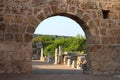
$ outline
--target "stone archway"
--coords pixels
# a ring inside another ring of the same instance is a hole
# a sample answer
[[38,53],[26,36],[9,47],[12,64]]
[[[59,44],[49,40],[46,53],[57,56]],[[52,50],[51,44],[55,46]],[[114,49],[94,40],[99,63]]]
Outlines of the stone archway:
[[[31,63],[31,52],[32,54],[31,47],[32,49],[31,44],[32,36],[35,30],[35,29],[40,22],[50,16],[59,15],[65,16],[69,17],[79,23],[85,32],[87,38],[87,42],[88,46],[87,45],[87,50],[88,58],[87,56],[88,62],[88,67],[89,73],[96,74],[119,74],[120,72],[120,59],[119,61],[120,54],[119,56],[120,48],[119,46],[120,42],[119,36],[120,27],[119,29],[120,23],[119,25],[120,20],[119,13],[120,13],[118,3],[116,3],[120,1],[117,1],[113,3],[110,1],[105,1],[106,4],[112,3],[110,4],[112,5],[105,5],[103,1],[86,0],[80,1],[82,0],[76,1],[78,0],[11,0],[13,1],[8,0],[4,0],[0,2],[0,3],[5,4],[1,6],[0,11],[0,56],[0,73],[30,73],[32,68],[30,67]],[[103,19],[102,9],[108,9],[112,11],[110,13],[111,17],[107,19]],[[115,6],[114,8],[111,6]]]
[[[63,4],[56,5],[56,1],[54,4],[53,2],[51,6],[51,4],[46,6],[44,6],[44,8],[39,11],[37,11],[36,15],[32,16],[31,16],[27,19],[31,21],[29,24],[33,25],[34,28],[37,24],[38,26],[38,23],[45,19],[49,17],[58,15],[68,17],[74,20],[81,26],[85,33],[86,35],[88,48],[89,47],[89,45],[98,44],[100,44],[100,41],[99,28],[97,28],[97,25],[95,21],[90,17],[92,15],[85,12],[82,10],[77,9],[70,11],[71,10],[67,8],[71,8],[70,6],[66,6]],[[61,10],[60,6],[63,5],[64,5],[64,9],[66,10]],[[31,27],[29,27],[28,26],[27,31],[29,31]],[[90,67],[91,67],[90,65],[89,66],[88,68],[91,69]],[[88,54],[90,52],[88,51],[89,49],[87,51]],[[89,62],[87,63],[90,64],[92,63]],[[88,61],[89,61],[90,57],[89,59],[88,57]],[[28,37],[27,39],[29,39]],[[31,19],[33,20],[30,20]]]

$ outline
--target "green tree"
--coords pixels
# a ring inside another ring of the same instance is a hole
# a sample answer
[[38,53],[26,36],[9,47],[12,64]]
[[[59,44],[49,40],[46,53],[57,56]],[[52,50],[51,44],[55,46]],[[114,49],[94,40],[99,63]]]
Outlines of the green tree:
[[45,36],[41,35],[43,36],[38,36],[34,38],[33,39],[32,41],[34,45],[37,41],[38,42],[41,41],[44,47],[44,55],[48,55],[49,52],[50,54],[54,55],[55,48],[59,48],[57,47],[62,46],[63,47],[63,51],[68,51],[81,52],[85,52],[86,46],[86,38],[82,36],[78,35],[74,37],[63,37],[49,36]]

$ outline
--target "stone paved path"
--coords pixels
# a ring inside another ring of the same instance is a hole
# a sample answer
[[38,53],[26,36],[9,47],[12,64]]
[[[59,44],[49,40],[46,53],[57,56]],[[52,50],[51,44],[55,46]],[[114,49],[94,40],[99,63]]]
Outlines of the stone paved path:
[[81,74],[83,73],[79,70],[74,69],[65,65],[64,66],[62,65],[54,65],[48,64],[41,62],[37,61],[33,61],[33,73],[31,74],[0,74],[0,80],[120,80],[120,79],[116,79],[111,76],[99,76],[87,75]]

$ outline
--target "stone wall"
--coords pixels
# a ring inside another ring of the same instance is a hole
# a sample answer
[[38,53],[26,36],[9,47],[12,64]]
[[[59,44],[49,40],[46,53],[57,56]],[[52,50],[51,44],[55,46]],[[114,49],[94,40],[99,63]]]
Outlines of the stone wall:
[[[86,35],[87,41],[87,51],[88,57],[87,55],[88,65],[88,72],[94,74],[120,74],[120,44],[120,33],[119,35],[120,29],[120,0],[0,0],[0,56],[0,73],[30,73],[31,71],[31,56],[32,52],[31,45],[32,36],[38,24],[45,19],[51,16],[59,15],[68,17],[74,20],[79,24],[80,24],[84,31]],[[103,12],[102,11],[106,10],[110,11],[109,12],[107,20],[103,18]]]

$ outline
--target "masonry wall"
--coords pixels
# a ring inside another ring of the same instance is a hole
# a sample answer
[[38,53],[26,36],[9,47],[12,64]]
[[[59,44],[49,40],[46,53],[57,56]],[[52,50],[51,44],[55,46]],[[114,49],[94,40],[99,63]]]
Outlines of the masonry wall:
[[[63,16],[67,16],[73,19],[80,24],[84,31],[86,35],[87,39],[87,52],[88,56],[87,57],[88,63],[87,68],[88,66],[88,72],[91,74],[120,74],[120,32],[120,0],[0,0],[0,73],[31,73],[31,57],[32,51],[31,46],[32,35],[34,32],[38,24],[45,19],[50,16],[63,14],[67,14]],[[109,17],[106,19],[103,18],[103,15],[102,10],[109,10]],[[70,14],[71,16],[67,15]]]

